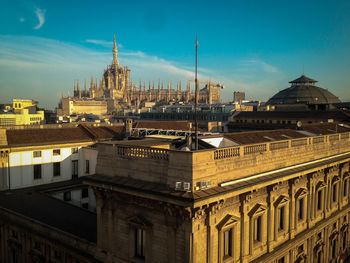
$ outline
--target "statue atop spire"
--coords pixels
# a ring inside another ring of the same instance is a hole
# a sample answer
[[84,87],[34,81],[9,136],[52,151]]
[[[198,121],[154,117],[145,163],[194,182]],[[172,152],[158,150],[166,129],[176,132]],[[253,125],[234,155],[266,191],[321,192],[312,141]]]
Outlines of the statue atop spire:
[[119,64],[117,56],[118,50],[117,52],[116,40],[115,35],[114,33],[114,38],[113,53],[113,65],[114,65],[118,68],[119,68]]

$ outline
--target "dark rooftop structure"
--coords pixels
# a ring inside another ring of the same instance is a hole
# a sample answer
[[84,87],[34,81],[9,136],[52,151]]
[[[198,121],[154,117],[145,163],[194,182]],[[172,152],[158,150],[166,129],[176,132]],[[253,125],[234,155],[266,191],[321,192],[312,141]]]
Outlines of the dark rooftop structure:
[[0,210],[4,209],[11,212],[31,219],[53,228],[57,229],[93,243],[96,243],[96,235],[97,231],[96,220],[96,214],[84,209],[72,205],[30,188],[29,190],[20,190],[0,193]]
[[[292,86],[279,92],[269,99],[266,104],[268,105],[289,104],[296,104],[319,105],[327,105],[340,102],[339,98],[327,90],[319,87],[315,86],[316,80],[309,78],[304,75],[294,80],[289,82]],[[321,107],[321,109],[327,109],[327,107]],[[317,109],[320,107],[316,107]]]

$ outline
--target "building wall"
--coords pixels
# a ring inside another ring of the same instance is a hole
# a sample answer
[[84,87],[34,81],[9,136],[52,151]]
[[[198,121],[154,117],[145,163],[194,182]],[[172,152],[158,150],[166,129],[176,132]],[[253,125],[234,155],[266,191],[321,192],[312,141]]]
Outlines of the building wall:
[[37,113],[30,114],[28,113],[28,109],[21,109],[19,113],[11,114],[0,114],[0,126],[2,125],[6,126],[13,125],[25,125],[42,124],[45,122],[44,113],[44,111],[37,111]]
[[[334,162],[325,167],[293,174],[286,178],[279,178],[267,184],[257,183],[237,193],[233,191],[210,197],[200,201],[195,201],[192,207],[178,201],[176,205],[169,199],[154,196],[150,198],[133,193],[121,193],[117,189],[107,190],[96,187],[98,223],[98,237],[97,246],[100,251],[107,251],[106,255],[100,255],[100,260],[107,262],[139,262],[135,256],[135,230],[140,229],[145,230],[145,258],[143,262],[279,262],[319,262],[317,256],[322,257],[321,262],[338,262],[342,254],[348,252],[350,245],[349,233],[350,207],[349,200],[350,196],[349,169],[349,159]],[[224,256],[224,236],[226,231],[231,231],[230,255]],[[260,222],[258,228],[254,224],[259,217]],[[323,192],[318,200],[318,191]]]
[[26,218],[22,218],[5,212],[0,209],[0,262],[9,263],[15,262],[22,263],[46,262],[63,263],[86,263],[99,262],[94,258],[95,248],[95,244],[90,243],[81,239],[73,237],[68,233],[61,232],[44,225],[39,224]]
[[49,194],[56,198],[85,209],[87,209],[93,212],[96,212],[96,200],[93,189],[89,187],[83,185],[79,187],[78,188],[70,189],[69,188],[55,192]]
[[[0,190],[11,189],[15,189],[69,180],[72,180],[72,163],[74,160],[78,161],[78,177],[90,174],[95,171],[96,155],[84,155],[82,147],[92,143],[74,143],[67,145],[50,145],[46,146],[14,148],[8,153],[8,158],[2,168],[0,167],[1,172],[0,173]],[[34,179],[34,165],[41,165],[41,178]],[[60,175],[54,177],[54,163],[60,163]],[[86,174],[86,160],[89,160],[90,168],[90,172]],[[59,154],[55,155],[54,151],[59,150]],[[36,157],[34,156],[40,152],[40,157]]]
[[62,107],[63,108],[58,111],[58,115],[84,114],[89,114],[100,115],[107,114],[107,101],[105,100],[89,100],[81,98],[76,98],[64,97],[66,98],[62,98]]

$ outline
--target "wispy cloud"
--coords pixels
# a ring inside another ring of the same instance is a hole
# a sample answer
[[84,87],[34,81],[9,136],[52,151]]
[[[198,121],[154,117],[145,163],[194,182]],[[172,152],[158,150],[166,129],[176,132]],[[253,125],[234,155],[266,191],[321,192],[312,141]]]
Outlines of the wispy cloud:
[[[88,39],[86,40],[85,41],[85,42],[97,45],[100,45],[106,47],[112,47],[113,45],[113,41],[98,40],[94,39]],[[121,43],[117,43],[117,47],[119,48],[123,48],[123,45]]]
[[113,42],[112,41],[98,40],[92,39],[88,39],[86,40],[85,41],[85,42],[94,44],[99,45],[106,46],[104,47],[109,47],[113,45]]
[[45,14],[46,10],[38,8],[36,8],[35,11],[34,11],[38,19],[39,23],[40,24],[37,24],[34,28],[35,30],[36,28],[36,30],[41,28],[45,22]]
[[23,17],[20,17],[19,20],[22,24],[25,20]]
[[261,60],[257,59],[249,59],[242,61],[242,65],[248,67],[259,67],[264,71],[267,73],[277,73],[278,71],[278,69],[274,66],[267,63]]

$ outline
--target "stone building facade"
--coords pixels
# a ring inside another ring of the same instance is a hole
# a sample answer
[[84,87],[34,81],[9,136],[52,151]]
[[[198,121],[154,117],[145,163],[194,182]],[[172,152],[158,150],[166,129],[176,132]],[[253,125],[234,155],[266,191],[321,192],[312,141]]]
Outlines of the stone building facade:
[[[164,82],[159,80],[157,83],[149,81],[147,86],[146,81],[132,82],[130,76],[130,69],[126,66],[120,67],[117,55],[118,53],[114,35],[113,57],[112,64],[107,66],[102,75],[102,80],[98,81],[92,77],[90,82],[90,86],[88,89],[86,79],[84,82],[84,88],[79,87],[79,81],[74,82],[74,98],[109,98],[126,105],[139,107],[144,102],[155,102],[160,103],[179,102],[194,103],[195,97],[195,92],[191,90],[190,82],[188,82],[185,89],[181,86],[181,82],[178,82],[175,89],[172,83],[169,79],[164,88]],[[205,83],[205,87],[199,90],[198,98],[198,102],[210,104],[220,103],[220,87],[215,83],[209,82]]]
[[182,152],[122,145],[99,145],[99,160],[96,168],[97,175],[86,178],[86,182],[94,188],[97,200],[97,251],[107,251],[95,255],[100,260],[106,262],[305,262],[337,262],[343,256],[348,256],[350,243],[348,226],[350,218],[349,191],[350,148],[349,133],[304,138],[193,152]]

